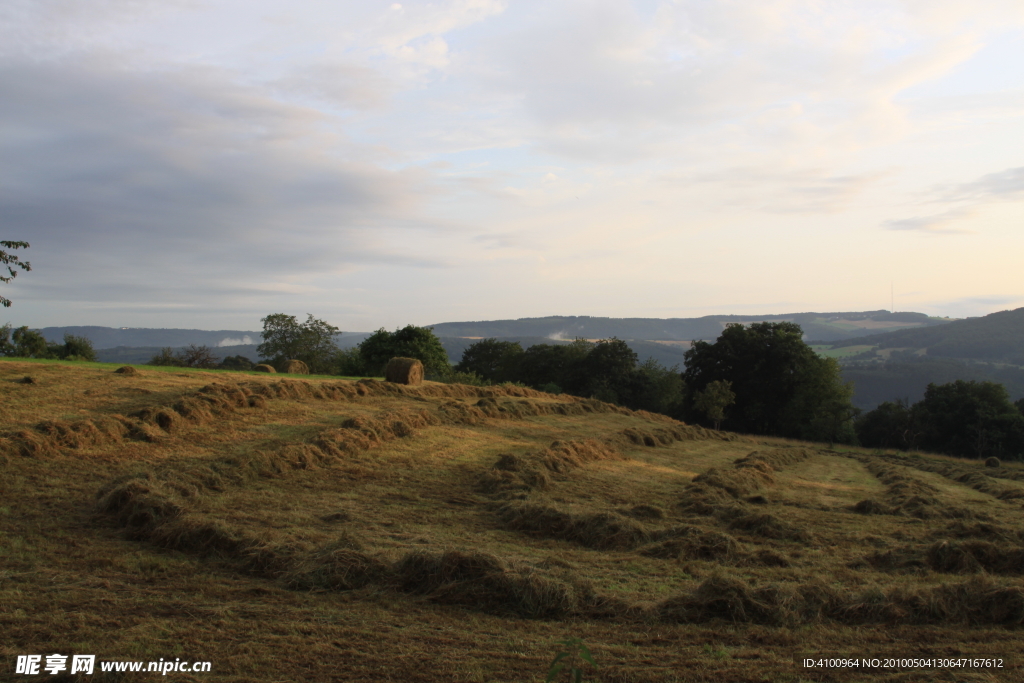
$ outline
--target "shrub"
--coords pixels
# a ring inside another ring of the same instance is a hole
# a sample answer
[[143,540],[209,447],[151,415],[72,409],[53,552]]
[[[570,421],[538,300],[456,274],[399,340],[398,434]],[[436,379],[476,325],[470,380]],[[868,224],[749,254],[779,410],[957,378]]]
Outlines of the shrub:
[[444,380],[450,374],[452,369],[446,352],[440,341],[430,328],[408,325],[391,333],[382,328],[359,344],[359,352],[364,362],[366,373],[375,376],[383,376],[385,367],[390,359],[396,357],[412,358],[420,360],[424,364],[427,379]]

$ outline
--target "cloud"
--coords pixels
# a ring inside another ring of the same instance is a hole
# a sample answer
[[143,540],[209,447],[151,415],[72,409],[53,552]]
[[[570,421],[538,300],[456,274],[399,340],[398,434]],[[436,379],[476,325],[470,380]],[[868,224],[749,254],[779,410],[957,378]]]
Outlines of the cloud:
[[993,173],[987,174],[974,181],[952,186],[941,186],[935,189],[941,201],[972,201],[976,202],[1010,200],[1024,195],[1024,167],[1016,167]]
[[217,347],[235,346],[244,345],[251,345],[255,343],[250,336],[246,335],[241,338],[232,338],[228,337],[223,339],[217,343]]
[[941,184],[933,186],[926,194],[926,204],[944,204],[952,207],[943,212],[906,219],[890,220],[883,223],[889,230],[907,230],[941,234],[969,234],[975,231],[953,227],[957,224],[978,216],[985,207],[993,204],[1010,201],[1024,196],[1024,167],[1016,167],[984,175],[973,181],[957,184]]
[[922,216],[905,219],[890,220],[883,223],[888,230],[902,231],[917,231],[934,234],[974,234],[973,230],[955,227],[955,224],[969,219],[976,215],[977,211],[971,208],[949,210],[942,213],[926,216]]
[[418,207],[431,187],[429,174],[418,169],[387,170],[373,160],[374,151],[323,128],[324,117],[313,109],[281,103],[256,90],[235,86],[224,72],[206,69],[182,69],[161,73],[134,72],[100,60],[81,59],[71,63],[9,63],[0,66],[0,157],[0,219],[9,233],[30,237],[39,267],[50,266],[49,283],[88,283],[91,296],[169,300],[244,282],[254,292],[284,278],[334,272],[376,264],[418,268],[444,265],[436,256],[410,250],[392,235],[413,229],[436,229],[436,224],[417,221]]

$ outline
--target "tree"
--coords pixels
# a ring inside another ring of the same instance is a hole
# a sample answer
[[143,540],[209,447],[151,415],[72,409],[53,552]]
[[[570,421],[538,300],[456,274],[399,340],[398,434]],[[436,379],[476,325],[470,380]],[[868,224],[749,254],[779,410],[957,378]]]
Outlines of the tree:
[[235,356],[228,356],[222,359],[219,365],[219,367],[223,369],[245,371],[251,370],[254,366],[254,363],[246,357],[241,355]]
[[366,372],[378,376],[383,376],[385,368],[389,360],[394,357],[416,358],[423,362],[426,374],[432,378],[445,379],[451,373],[451,365],[446,352],[440,341],[430,328],[408,325],[391,333],[382,328],[371,335],[358,345],[360,355],[364,361]]
[[14,356],[25,358],[46,358],[50,355],[47,343],[41,333],[35,330],[30,330],[27,326],[23,326],[14,330],[11,336],[14,346]]
[[898,400],[894,402],[884,402],[872,410],[859,417],[855,423],[855,429],[861,445],[873,448],[894,448],[909,450],[916,448],[920,434],[920,428],[915,422],[913,410],[906,400]]
[[96,362],[97,358],[91,342],[88,338],[65,333],[63,338],[64,344],[48,344],[49,354],[52,357],[68,360],[78,360]]
[[921,446],[925,449],[962,457],[984,458],[990,456],[1019,459],[1024,452],[1024,416],[1010,401],[1006,388],[997,383],[958,380],[944,385],[929,384],[923,400],[914,405],[912,410],[922,429]]
[[213,353],[213,349],[205,345],[199,346],[191,344],[178,354],[179,359],[184,367],[210,369],[217,367],[217,362]]
[[159,353],[153,356],[147,364],[154,366],[179,367],[183,366],[183,362],[174,352],[173,348],[169,347],[163,347]]
[[281,313],[269,315],[262,319],[264,330],[262,335],[264,342],[258,346],[257,351],[264,358],[276,365],[290,359],[296,359],[305,362],[313,374],[328,374],[333,368],[335,357],[339,350],[334,338],[340,333],[340,329],[310,315],[305,323],[299,323],[295,317]]
[[735,395],[731,390],[732,382],[727,380],[716,380],[708,384],[703,391],[697,392],[694,402],[694,407],[703,413],[713,424],[716,431],[720,429],[720,425],[725,416],[725,410],[735,402]]
[[[18,273],[14,268],[15,266],[25,271],[31,271],[30,263],[27,261],[21,261],[15,256],[1,249],[0,250],[0,263],[5,267],[9,274],[8,276],[0,275],[0,282],[9,283],[16,277]],[[9,249],[30,248],[29,242],[20,241],[0,241],[0,246]],[[4,307],[10,307],[13,303],[7,298],[0,296],[0,304]]]
[[493,338],[489,338],[474,343],[467,347],[463,353],[460,363],[455,366],[456,372],[469,373],[474,373],[484,380],[496,383],[514,381],[517,376],[517,365],[524,352],[519,342],[501,341]]
[[[772,323],[764,322],[749,325],[729,324],[714,344],[696,341],[684,355],[686,366],[683,376],[687,389],[683,415],[700,416],[695,400],[714,381],[730,381],[736,402],[724,422],[726,429],[750,433],[771,434],[799,438],[820,438],[825,415],[849,415],[853,412],[849,400],[852,390],[842,382],[839,366],[834,360],[819,357],[802,339],[802,330],[797,324],[786,322]],[[832,431],[851,434],[848,416],[842,429]]]

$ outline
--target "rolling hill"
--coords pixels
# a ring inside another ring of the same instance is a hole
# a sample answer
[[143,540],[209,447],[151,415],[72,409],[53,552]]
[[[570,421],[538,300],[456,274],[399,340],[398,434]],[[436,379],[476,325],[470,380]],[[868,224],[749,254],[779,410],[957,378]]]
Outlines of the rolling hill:
[[714,315],[697,318],[658,319],[654,318],[617,318],[578,316],[557,316],[490,321],[441,323],[432,326],[436,335],[454,337],[475,337],[572,339],[576,337],[595,339],[615,337],[626,340],[668,341],[715,340],[728,323],[775,322],[786,321],[800,323],[807,339],[825,341],[845,339],[857,335],[870,335],[880,329],[891,330],[945,325],[949,319],[932,318],[920,313],[890,313],[886,311],[815,313],[800,313],[769,315]]
[[[1024,618],[1024,466],[989,467],[937,456],[875,452],[706,431],[652,414],[517,387],[401,386],[377,381],[146,368],[122,375],[109,365],[1,360],[3,502],[0,508],[0,625],[4,657],[35,653],[96,654],[100,661],[210,661],[211,673],[173,675],[176,681],[538,681],[565,638],[583,638],[600,668],[586,671],[585,680],[616,682],[722,681],[1018,680]],[[859,665],[822,671],[803,666],[806,657],[855,657]],[[887,658],[934,658],[944,662],[885,664]],[[993,658],[964,669],[960,656]],[[82,680],[128,680],[124,674],[105,674]]]
[[940,326],[894,331],[881,334],[855,337],[833,342],[833,348],[856,345],[870,345],[881,351],[892,349],[901,349],[937,357],[987,361],[1024,365],[1024,307],[1018,309],[998,312],[983,317],[958,320]]

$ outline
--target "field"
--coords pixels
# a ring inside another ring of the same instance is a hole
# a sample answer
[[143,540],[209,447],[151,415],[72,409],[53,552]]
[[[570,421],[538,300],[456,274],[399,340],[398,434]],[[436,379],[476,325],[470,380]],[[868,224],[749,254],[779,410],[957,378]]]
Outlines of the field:
[[[174,681],[543,681],[561,639],[581,638],[599,667],[585,666],[584,680],[614,683],[673,681],[1019,681],[1024,617],[1024,470],[918,454],[887,453],[719,433],[601,403],[510,386],[481,388],[428,383],[414,389],[380,382],[140,368],[135,376],[115,373],[116,366],[4,361],[0,363],[0,495],[0,680],[43,680],[13,673],[18,654],[95,654],[99,660],[210,661],[210,673],[170,673]],[[806,657],[905,658],[1000,657],[1004,668],[807,669],[796,663]],[[62,674],[45,680],[116,681],[153,680],[154,673],[100,673],[90,676]]]

